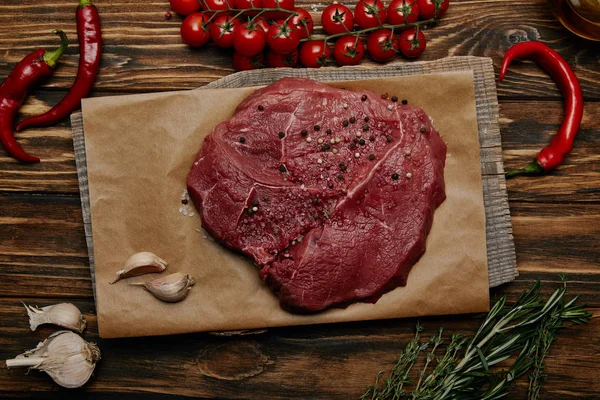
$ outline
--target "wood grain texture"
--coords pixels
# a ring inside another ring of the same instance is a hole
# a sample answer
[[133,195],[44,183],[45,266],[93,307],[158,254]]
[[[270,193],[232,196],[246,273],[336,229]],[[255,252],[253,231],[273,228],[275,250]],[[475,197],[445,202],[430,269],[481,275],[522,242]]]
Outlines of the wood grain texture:
[[[104,36],[104,52],[102,68],[96,84],[97,90],[138,92],[196,88],[232,72],[231,51],[219,49],[212,45],[199,49],[192,49],[183,44],[178,33],[182,17],[175,15],[171,21],[165,21],[164,12],[169,8],[166,0],[147,2],[136,0],[96,0],[101,13]],[[520,41],[533,40],[543,41],[561,53],[574,68],[581,80],[586,99],[600,99],[600,87],[596,84],[600,76],[600,45],[578,40],[557,24],[545,0],[537,0],[527,2],[458,0],[454,2],[440,25],[427,31],[428,45],[422,60],[431,60],[454,55],[468,55],[487,56],[493,58],[497,71],[503,54],[511,45]],[[74,18],[74,1],[2,0],[0,7],[0,76],[6,76],[14,64],[39,46],[53,47],[58,40],[50,34],[51,29],[62,28],[70,38],[72,43],[54,77],[45,87],[55,89],[67,89],[73,81],[78,59]],[[560,97],[556,87],[545,73],[531,63],[516,62],[499,90],[500,97]],[[320,13],[329,2],[320,2],[312,13],[316,27],[320,30]],[[295,4],[309,8],[310,1],[303,0]],[[376,65],[370,60],[363,65]],[[399,58],[397,62],[409,62]]]
[[[546,363],[549,379],[542,393],[542,399],[600,399],[597,366],[600,361],[600,251],[597,239],[600,233],[600,121],[600,64],[600,45],[579,40],[560,27],[550,14],[546,1],[452,0],[451,8],[441,25],[427,32],[428,48],[422,59],[431,60],[450,55],[482,55],[492,57],[497,71],[503,52],[515,41],[542,40],[563,55],[580,77],[587,102],[580,136],[564,165],[547,177],[514,179],[507,182],[520,275],[516,281],[492,291],[494,295],[506,294],[512,300],[537,279],[544,281],[546,294],[559,283],[559,272],[568,272],[570,293],[580,295],[594,313],[592,324],[563,330]],[[59,389],[45,374],[0,368],[0,397],[40,399],[181,399],[185,398],[286,399],[357,399],[379,370],[389,370],[411,334],[416,319],[408,319],[273,329],[262,335],[224,338],[201,334],[166,337],[99,341],[103,356],[90,383],[80,390]],[[98,342],[70,127],[66,121],[56,127],[30,130],[17,135],[24,148],[44,160],[39,165],[19,165],[0,150],[0,359],[6,359],[33,347],[55,330],[47,326],[31,333],[21,301],[41,306],[71,300],[85,313],[89,326],[83,337]],[[93,96],[196,88],[232,72],[230,52],[211,47],[195,50],[182,45],[178,33],[180,17],[164,21],[167,0],[144,2],[140,0],[95,0],[101,11],[105,38],[103,65]],[[4,0],[0,2],[0,80],[26,54],[41,46],[53,47],[58,43],[49,30],[63,28],[73,42],[54,77],[21,108],[24,115],[38,114],[57,102],[73,81],[78,59],[75,39],[74,0]],[[546,144],[559,125],[563,111],[559,93],[549,77],[531,62],[516,62],[503,84],[499,85],[501,134],[506,167],[523,166]],[[453,333],[471,334],[481,321],[481,315],[424,318],[427,334],[433,333],[440,324]],[[508,399],[526,399],[526,380],[519,380]],[[316,9],[321,10],[330,2],[321,2]],[[303,0],[297,3],[307,7],[311,2]]]
[[[86,340],[97,342],[103,353],[94,375],[85,387],[85,397],[111,393],[123,396],[135,393],[169,399],[174,394],[204,398],[259,399],[357,399],[379,370],[389,370],[394,364],[401,345],[410,339],[416,319],[273,329],[261,335],[229,338],[216,337],[205,334],[192,334],[158,338],[147,338],[116,340],[102,340],[97,337],[93,306],[90,301],[76,301],[76,305],[83,310],[91,329],[83,335]],[[575,326],[564,331],[547,360],[549,379],[541,398],[565,399],[578,398],[594,399],[600,389],[600,383],[589,378],[597,376],[593,356],[597,356],[599,341],[594,332],[600,328],[600,308],[590,308],[595,317],[589,326]],[[41,341],[54,330],[46,326],[30,333],[23,307],[18,301],[43,305],[50,304],[53,300],[43,303],[34,299],[19,298],[0,300],[1,326],[6,332],[3,336],[0,358],[9,358]],[[82,398],[84,390],[68,391],[56,388],[48,376],[35,371],[26,376],[23,370],[8,370],[0,368],[0,394],[29,398],[39,398],[39,392],[53,393],[63,398]],[[441,323],[448,332],[472,335],[482,316],[476,315],[469,318],[445,318],[425,319],[425,337],[432,335]],[[525,398],[526,381],[519,381],[510,398]],[[570,385],[556,385],[561,381]]]

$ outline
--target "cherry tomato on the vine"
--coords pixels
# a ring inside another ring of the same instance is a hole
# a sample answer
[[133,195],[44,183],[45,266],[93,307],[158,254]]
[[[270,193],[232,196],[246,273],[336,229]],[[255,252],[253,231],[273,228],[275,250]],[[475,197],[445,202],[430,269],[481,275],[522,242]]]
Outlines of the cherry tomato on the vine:
[[208,19],[206,14],[197,12],[199,13],[193,13],[186,17],[182,23],[180,30],[181,37],[186,44],[196,47],[206,44],[210,39],[209,27],[207,23]]
[[[295,7],[295,0],[262,0],[263,4],[263,8],[277,8],[278,6],[283,9],[292,11]],[[284,13],[280,12],[268,12],[263,15],[268,19],[285,19],[289,14]]]
[[299,14],[294,16],[289,20],[293,25],[297,27],[301,39],[304,39],[310,36],[313,32],[313,21],[312,17],[305,9],[301,8],[295,8],[293,11]]
[[267,43],[272,50],[280,54],[289,54],[296,50],[299,44],[300,38],[300,33],[292,23],[281,20],[273,23],[266,35],[267,37]]
[[254,56],[250,57],[244,56],[237,52],[233,52],[233,65],[236,70],[239,71],[249,70],[263,68],[264,66],[264,54],[260,53]]
[[[200,4],[201,4],[203,10],[208,11],[213,11],[226,10],[232,6],[233,6],[233,1],[231,0],[200,0]],[[207,13],[208,16],[212,15],[212,13]]]
[[197,0],[170,0],[170,6],[172,10],[181,15],[185,15],[186,16],[199,10],[200,9],[200,5]]
[[298,51],[295,51],[289,54],[283,55],[276,52],[271,49],[267,52],[266,60],[267,66],[275,68],[288,67],[293,67],[298,64],[299,56]]
[[449,0],[418,0],[419,13],[422,19],[425,20],[433,18],[441,18],[446,12],[449,6]]
[[389,24],[394,25],[413,23],[416,22],[419,16],[419,10],[417,0],[393,0],[390,4],[387,11],[387,20]]
[[265,33],[267,33],[270,27],[270,26],[269,22],[265,19],[261,17],[259,17],[255,19],[254,18],[253,23],[262,29]]
[[379,29],[369,34],[367,41],[367,50],[374,60],[382,63],[390,61],[396,56],[398,49],[398,37],[392,30],[386,29]]
[[358,26],[362,29],[373,28],[381,25],[386,22],[386,10],[383,4],[380,0],[360,0],[357,4],[355,10],[355,20]]
[[355,65],[360,63],[364,56],[364,47],[363,43],[358,36],[351,35],[341,37],[337,40],[334,47],[333,56],[336,61],[339,65]]
[[411,58],[416,58],[422,54],[426,47],[426,39],[424,35],[420,30],[417,35],[416,29],[410,29],[404,31],[400,34],[398,38],[399,48],[400,52],[405,56]]
[[236,51],[242,55],[247,57],[251,57],[259,53],[264,49],[266,42],[266,36],[264,30],[251,22],[245,22],[235,26],[234,31],[233,45]]
[[321,18],[323,29],[330,35],[342,33],[352,30],[354,23],[354,18],[352,12],[345,6],[341,4],[330,4],[323,12]]
[[233,33],[235,26],[240,22],[229,15],[223,14],[216,17],[213,21],[210,26],[210,36],[214,43],[223,48],[229,48],[233,46]]
[[330,58],[331,54],[331,50],[330,49],[323,40],[311,40],[304,43],[301,47],[299,56],[301,64],[306,67],[313,68],[319,68],[325,65]]

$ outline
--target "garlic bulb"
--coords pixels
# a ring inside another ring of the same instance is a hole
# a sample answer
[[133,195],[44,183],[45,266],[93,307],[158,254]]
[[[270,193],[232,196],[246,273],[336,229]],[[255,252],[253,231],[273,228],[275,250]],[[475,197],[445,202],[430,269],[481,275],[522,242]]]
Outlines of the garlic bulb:
[[194,284],[194,280],[187,274],[177,272],[167,276],[143,283],[136,283],[131,285],[142,286],[160,300],[166,302],[177,302],[183,300],[187,295],[189,291]]
[[168,264],[163,260],[151,252],[140,252],[131,256],[126,262],[123,269],[117,272],[117,276],[114,280],[110,282],[112,284],[118,281],[122,278],[126,278],[150,273],[159,273],[165,270]]
[[6,361],[7,368],[25,367],[37,369],[46,372],[58,385],[68,388],[76,388],[82,386],[88,381],[94,370],[96,363],[100,358],[100,351],[94,343],[88,343],[75,333],[68,331],[58,331],[50,336],[44,341],[39,343],[36,348],[21,354],[15,358]]
[[40,308],[29,306],[23,303],[28,313],[31,331],[35,331],[38,326],[44,324],[52,324],[81,333],[85,329],[86,321],[78,308],[72,304],[68,303],[61,303]]

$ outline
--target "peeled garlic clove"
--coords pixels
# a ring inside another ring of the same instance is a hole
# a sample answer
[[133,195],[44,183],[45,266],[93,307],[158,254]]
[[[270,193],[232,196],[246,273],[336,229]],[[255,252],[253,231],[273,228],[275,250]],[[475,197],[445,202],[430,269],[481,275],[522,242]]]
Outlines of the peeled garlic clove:
[[194,280],[187,274],[177,272],[167,276],[143,283],[137,283],[132,285],[142,286],[161,301],[174,303],[182,300],[187,296],[189,291],[194,284]]
[[150,273],[159,273],[165,270],[168,264],[163,260],[151,252],[140,252],[131,256],[126,262],[124,268],[117,272],[117,276],[114,280],[110,282],[112,284],[118,281],[122,278],[126,278]]
[[90,378],[94,370],[96,363],[100,358],[100,351],[96,345],[85,341],[78,335],[69,331],[59,331],[48,337],[45,341],[40,343],[33,349],[19,355],[15,359],[6,360],[7,368],[25,367],[37,369],[45,372],[58,384],[66,388],[76,388],[84,385]]
[[38,326],[44,324],[52,324],[81,333],[85,329],[86,321],[78,308],[72,304],[68,303],[61,303],[40,308],[29,306],[23,303],[28,313],[31,331],[35,331]]

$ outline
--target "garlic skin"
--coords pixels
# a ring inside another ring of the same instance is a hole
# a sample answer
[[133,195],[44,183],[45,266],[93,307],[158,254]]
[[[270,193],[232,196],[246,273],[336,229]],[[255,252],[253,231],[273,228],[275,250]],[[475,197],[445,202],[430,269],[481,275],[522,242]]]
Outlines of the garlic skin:
[[7,368],[25,367],[37,369],[46,372],[57,384],[66,388],[75,388],[83,386],[90,378],[94,370],[96,363],[100,358],[100,351],[96,345],[85,341],[78,335],[70,331],[58,331],[48,337],[45,341],[41,342],[33,349],[19,355],[15,359],[6,360]]
[[188,295],[189,291],[194,284],[194,281],[190,275],[178,272],[150,281],[142,283],[135,283],[130,285],[142,286],[160,300],[166,302],[172,303],[181,301]]
[[123,268],[115,274],[118,276],[109,284],[113,284],[121,279],[150,273],[159,273],[164,271],[168,265],[168,263],[151,252],[140,252],[131,256],[126,262]]
[[23,303],[29,316],[30,330],[35,331],[39,325],[46,324],[53,324],[80,333],[82,333],[86,326],[86,321],[79,309],[71,303],[61,303],[40,308],[32,306],[29,306]]

